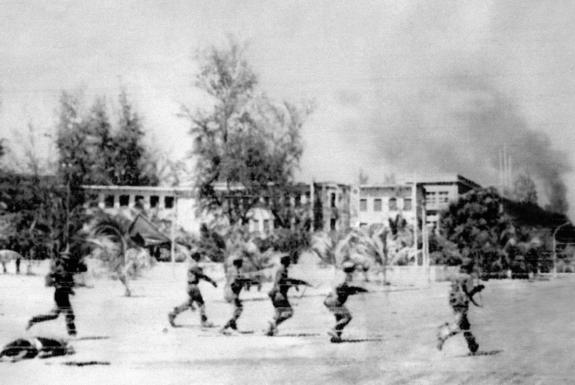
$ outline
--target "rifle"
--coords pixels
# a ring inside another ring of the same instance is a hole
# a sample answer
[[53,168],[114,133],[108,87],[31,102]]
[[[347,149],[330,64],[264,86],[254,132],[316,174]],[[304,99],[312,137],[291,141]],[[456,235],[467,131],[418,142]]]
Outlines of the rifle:
[[474,300],[473,296],[476,294],[481,292],[485,287],[485,286],[481,284],[476,286],[468,293],[466,293],[471,303],[472,303],[477,307],[483,307]]
[[302,286],[313,287],[313,285],[312,285],[306,281],[298,279],[293,278],[289,278],[287,282],[291,285],[289,286],[295,286],[297,291],[298,290],[300,289],[297,287]]

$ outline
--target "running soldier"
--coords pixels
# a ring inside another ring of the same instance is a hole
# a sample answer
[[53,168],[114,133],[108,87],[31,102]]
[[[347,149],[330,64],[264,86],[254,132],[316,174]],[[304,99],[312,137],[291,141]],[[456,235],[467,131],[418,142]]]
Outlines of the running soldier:
[[486,287],[481,284],[475,286],[472,275],[474,267],[473,260],[468,260],[463,262],[460,268],[460,272],[452,278],[449,296],[449,303],[454,313],[454,320],[451,324],[447,322],[439,327],[437,338],[437,346],[438,350],[442,350],[443,346],[447,339],[462,332],[467,343],[468,348],[471,354],[475,354],[478,350],[479,346],[470,330],[471,326],[468,319],[469,304],[472,303],[476,306],[479,306],[472,297],[476,294],[480,292]]
[[181,313],[188,309],[195,310],[194,303],[198,305],[200,310],[201,327],[213,327],[212,323],[208,321],[205,309],[205,304],[198,285],[201,279],[210,283],[215,287],[217,287],[217,283],[209,277],[203,273],[203,269],[198,265],[202,255],[198,252],[194,252],[191,256],[192,260],[188,269],[187,277],[188,283],[188,287],[187,291],[189,299],[179,306],[175,307],[168,315],[169,322],[172,327],[176,327],[175,318]]
[[348,284],[352,281],[355,268],[354,263],[348,261],[343,264],[342,269],[345,274],[345,278],[343,282],[336,286],[334,290],[330,292],[324,301],[324,305],[334,314],[336,322],[334,328],[328,331],[328,335],[331,335],[331,343],[337,343],[342,341],[341,337],[343,330],[352,320],[352,316],[349,310],[344,305],[350,295],[369,292],[367,290],[361,287],[351,286]]
[[273,306],[275,310],[275,314],[273,320],[269,322],[269,328],[265,335],[269,336],[273,336],[277,334],[277,328],[279,325],[293,316],[293,310],[289,302],[287,293],[290,287],[295,286],[297,290],[299,285],[311,286],[310,284],[302,280],[294,279],[288,277],[288,269],[291,263],[291,257],[288,255],[281,257],[280,262],[281,265],[276,274],[273,287],[269,294]]
[[56,305],[49,314],[38,315],[30,319],[27,325],[26,330],[30,329],[34,324],[42,322],[56,319],[61,313],[65,315],[66,324],[68,335],[75,337],[77,333],[74,321],[75,317],[69,297],[75,294],[73,290],[74,284],[74,278],[71,266],[70,257],[70,253],[67,248],[65,251],[61,252],[59,258],[57,258],[51,272],[46,277],[46,287],[55,286],[54,300]]
[[259,282],[253,279],[249,278],[242,274],[241,269],[243,265],[243,260],[241,256],[235,256],[232,260],[232,265],[227,272],[226,283],[224,290],[224,299],[229,303],[233,304],[234,310],[231,319],[220,329],[220,333],[226,334],[228,328],[236,332],[237,332],[237,321],[242,313],[243,311],[243,306],[239,296],[243,287],[249,284],[258,284]]

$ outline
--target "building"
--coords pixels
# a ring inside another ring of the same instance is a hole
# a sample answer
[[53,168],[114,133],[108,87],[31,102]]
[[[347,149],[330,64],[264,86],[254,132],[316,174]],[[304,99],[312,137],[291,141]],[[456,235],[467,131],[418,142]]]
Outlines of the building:
[[482,187],[475,182],[460,175],[454,174],[452,175],[443,175],[424,177],[417,180],[417,184],[422,186],[425,191],[426,224],[432,227],[436,225],[439,220],[439,215],[441,211],[447,209],[450,203],[457,201],[460,196],[473,189]]
[[148,212],[150,216],[155,216],[163,220],[173,221],[175,217],[177,225],[189,231],[198,231],[200,224],[195,212],[196,208],[193,189],[189,187],[167,187],[145,186],[123,186],[91,185],[83,187],[89,197],[95,200],[100,208],[110,213],[115,213],[127,209],[138,208]]
[[[178,226],[190,232],[197,233],[201,224],[209,219],[198,214],[195,194],[192,187],[115,186],[96,186],[92,185],[83,187],[88,195],[94,198],[100,208],[111,213],[115,213],[124,209],[140,208],[161,219],[170,221],[175,219]],[[283,204],[296,210],[299,209],[309,213],[313,223],[312,229],[329,229],[336,230],[350,228],[350,186],[333,183],[315,182],[311,184],[303,183],[295,184],[291,190],[280,200]],[[215,189],[221,193],[222,198],[232,205],[252,205],[248,213],[248,225],[249,231],[264,236],[270,235],[279,224],[269,208],[271,198],[265,196],[257,197],[257,202],[253,205],[253,200],[244,193],[244,189],[240,186],[234,186],[228,187],[222,184],[215,184]]]
[[362,227],[373,224],[388,224],[390,219],[394,220],[399,216],[403,217],[409,224],[414,225],[416,217],[421,217],[424,212],[423,208],[424,204],[424,191],[421,185],[416,185],[408,183],[404,184],[359,185],[356,199],[358,207],[357,210],[358,214],[356,222],[356,226]]
[[[387,225],[389,219],[395,219],[399,214],[413,226],[416,217],[433,227],[439,219],[439,213],[463,194],[481,185],[459,175],[442,175],[419,178],[416,182],[406,181],[402,183],[363,185],[359,186],[329,182],[298,183],[280,200],[288,207],[307,212],[312,219],[312,230],[344,230],[351,227],[359,227],[377,223]],[[100,207],[111,212],[139,205],[162,219],[176,218],[177,224],[189,232],[197,232],[201,223],[207,219],[198,217],[195,195],[192,187],[106,186],[85,186],[86,191],[96,198]],[[246,194],[244,187],[215,184],[215,188],[229,204],[238,205],[250,204],[248,225],[250,231],[265,236],[270,235],[279,224],[269,208],[271,197],[257,197],[256,205]]]
[[347,229],[351,227],[352,186],[330,182],[315,182],[310,185],[311,190],[310,195],[313,200],[313,230],[326,230],[330,231]]

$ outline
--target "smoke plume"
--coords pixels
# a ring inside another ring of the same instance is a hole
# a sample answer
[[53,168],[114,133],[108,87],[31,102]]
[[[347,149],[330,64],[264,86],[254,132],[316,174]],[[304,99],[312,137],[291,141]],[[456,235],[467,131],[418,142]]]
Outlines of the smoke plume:
[[567,212],[566,187],[562,177],[570,170],[566,155],[553,149],[547,135],[530,126],[512,98],[499,90],[490,76],[460,71],[444,76],[439,76],[432,82],[418,89],[418,93],[402,98],[395,120],[390,122],[388,113],[384,114],[378,111],[389,110],[389,105],[376,108],[369,125],[369,130],[378,132],[375,151],[403,174],[458,173],[485,185],[497,185],[499,176],[499,160],[504,146],[511,161],[513,175],[525,173],[531,176],[538,185],[539,195],[547,201],[550,210],[563,213]]

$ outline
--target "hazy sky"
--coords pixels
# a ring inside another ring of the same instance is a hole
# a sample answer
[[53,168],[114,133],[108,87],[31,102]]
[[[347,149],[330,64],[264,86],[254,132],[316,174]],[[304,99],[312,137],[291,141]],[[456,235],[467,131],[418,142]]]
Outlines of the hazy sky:
[[[191,86],[194,72],[193,53],[199,48],[223,42],[228,32],[250,42],[249,59],[260,76],[262,88],[275,98],[316,100],[318,108],[304,128],[305,151],[300,178],[354,182],[361,167],[373,182],[382,181],[387,173],[425,175],[434,172],[459,172],[484,184],[497,184],[497,155],[505,143],[516,171],[522,169],[540,181],[564,180],[570,206],[575,206],[575,177],[571,170],[575,158],[571,153],[575,132],[570,126],[575,122],[575,22],[575,1],[504,1],[267,1],[174,1],[34,1],[0,0],[0,133],[15,142],[13,130],[25,130],[28,121],[49,133],[54,125],[59,91],[84,86],[88,95],[105,95],[115,98],[121,85],[125,86],[143,116],[152,141],[173,158],[183,157],[190,146],[186,123],[175,116],[182,102],[192,107],[199,101]],[[38,145],[45,146],[48,139],[37,133]],[[542,198],[553,193],[540,190]]]

